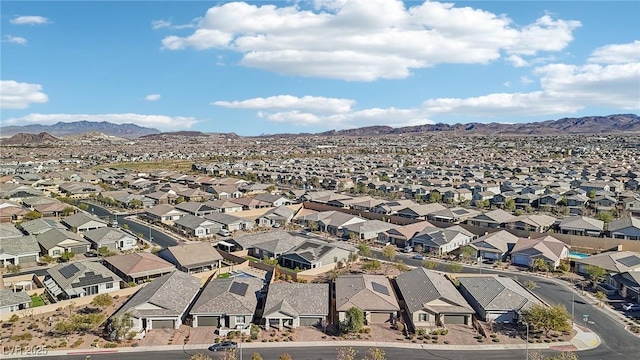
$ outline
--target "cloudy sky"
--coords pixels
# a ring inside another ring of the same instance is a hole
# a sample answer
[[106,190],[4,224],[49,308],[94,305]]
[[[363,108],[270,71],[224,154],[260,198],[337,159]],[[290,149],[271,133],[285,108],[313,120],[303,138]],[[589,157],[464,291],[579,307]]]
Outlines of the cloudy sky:
[[372,125],[400,126],[441,122],[524,122],[590,115],[637,113],[640,108],[640,2],[636,1],[480,1],[454,2],[377,0],[326,0],[251,2],[190,1],[4,2],[0,16],[2,53],[0,93],[1,125],[49,124],[82,120],[133,123],[166,131],[194,130],[252,135],[288,132],[315,132]]

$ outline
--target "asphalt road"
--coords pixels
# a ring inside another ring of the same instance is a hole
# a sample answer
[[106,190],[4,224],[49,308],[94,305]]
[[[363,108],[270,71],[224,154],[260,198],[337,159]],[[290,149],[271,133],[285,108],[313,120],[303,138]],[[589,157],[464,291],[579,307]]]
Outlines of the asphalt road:
[[142,234],[142,237],[150,241],[157,246],[164,248],[175,245],[178,243],[174,238],[161,231],[154,228],[125,218],[127,214],[118,214],[117,216],[107,209],[98,205],[91,203],[87,203],[89,206],[89,211],[102,219],[108,218],[112,220],[116,218],[120,226],[127,224],[129,230],[135,234]]

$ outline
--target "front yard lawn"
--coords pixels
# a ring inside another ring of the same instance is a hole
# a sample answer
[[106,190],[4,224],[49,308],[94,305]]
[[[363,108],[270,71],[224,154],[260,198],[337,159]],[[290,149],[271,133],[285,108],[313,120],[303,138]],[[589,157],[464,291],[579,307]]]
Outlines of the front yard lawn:
[[39,296],[32,296],[31,299],[30,307],[32,308],[35,307],[44,306],[45,304],[44,300]]

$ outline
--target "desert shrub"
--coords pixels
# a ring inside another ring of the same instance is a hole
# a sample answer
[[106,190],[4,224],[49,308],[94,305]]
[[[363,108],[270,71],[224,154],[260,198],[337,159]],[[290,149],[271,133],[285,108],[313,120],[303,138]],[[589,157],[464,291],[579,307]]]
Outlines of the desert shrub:
[[117,344],[115,343],[106,343],[104,346],[104,348],[116,348],[117,346]]

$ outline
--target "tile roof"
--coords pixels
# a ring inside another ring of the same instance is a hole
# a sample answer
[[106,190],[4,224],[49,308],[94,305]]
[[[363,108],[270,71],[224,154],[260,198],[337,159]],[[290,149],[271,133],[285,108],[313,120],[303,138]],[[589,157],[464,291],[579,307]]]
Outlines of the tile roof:
[[314,315],[321,316],[326,316],[329,312],[329,284],[321,284],[309,283],[307,284],[299,283],[278,282],[270,284],[264,309],[264,313],[263,317],[277,317],[278,313],[288,315],[293,318],[300,316],[310,316]]
[[193,265],[208,264],[222,260],[222,257],[216,249],[207,242],[196,242],[198,243],[180,244],[182,245],[171,246],[164,249],[159,253],[168,252],[172,254],[173,256],[181,266],[188,267]]
[[[472,308],[449,280],[442,274],[421,267],[408,271],[396,277],[396,283],[409,311],[412,313],[425,308],[429,309],[438,313],[442,311],[449,313],[473,313]],[[435,300],[441,300],[449,304],[449,306],[438,306],[428,305]]]
[[134,277],[145,276],[147,273],[154,274],[175,270],[175,266],[167,261],[153,254],[145,252],[136,253],[107,257],[103,260],[125,274]]
[[485,235],[473,241],[473,242],[469,245],[478,250],[495,252],[498,251],[503,254],[507,253],[510,247],[511,246],[515,245],[519,238],[505,230],[501,230],[496,232]]
[[565,243],[551,236],[544,236],[546,237],[533,239],[523,238],[519,238],[511,252],[512,254],[522,253],[531,256],[542,256],[552,261],[555,261],[561,258],[562,254],[564,248],[568,247]]
[[[203,290],[190,311],[191,314],[248,315],[253,315],[256,309],[258,302],[258,294],[264,286],[264,280],[252,277],[246,277],[242,278],[234,277],[235,278],[218,279],[214,279],[209,282]],[[234,284],[247,284],[246,289],[242,294],[233,290]]]
[[[347,311],[352,307],[356,307],[364,311],[396,311],[400,309],[392,287],[387,277],[380,275],[357,274],[353,275],[345,275],[337,277],[335,281],[336,303],[336,307],[337,311]],[[374,287],[374,283],[379,285],[376,285],[377,291]],[[383,291],[386,287],[386,293]],[[382,287],[377,287],[382,284]]]
[[[173,271],[172,273],[164,275],[155,279],[140,289],[114,314],[114,316],[126,313],[130,313],[134,317],[139,318],[155,316],[169,316],[174,317],[181,316],[186,310],[200,289],[200,279],[189,274],[179,271]],[[156,308],[144,309],[143,304],[150,304]]]

